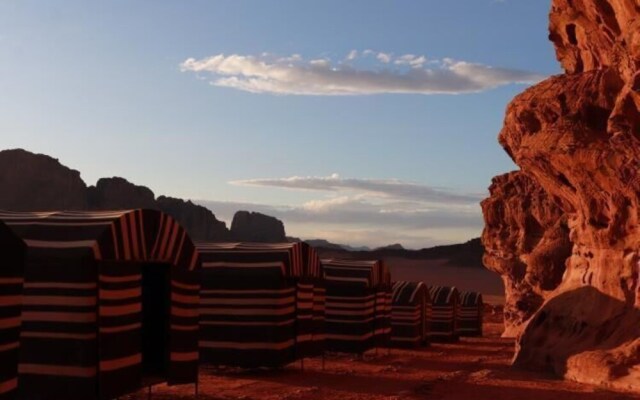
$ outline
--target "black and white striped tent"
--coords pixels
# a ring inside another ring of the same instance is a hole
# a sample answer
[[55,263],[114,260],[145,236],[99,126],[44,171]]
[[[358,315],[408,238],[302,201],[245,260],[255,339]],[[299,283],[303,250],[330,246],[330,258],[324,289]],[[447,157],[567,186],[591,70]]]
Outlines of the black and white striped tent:
[[298,359],[321,354],[324,349],[324,313],[325,291],[320,274],[320,262],[314,249],[303,242],[274,244],[252,243],[203,243],[197,245],[202,261],[202,281],[200,316],[200,343],[201,361],[209,364],[245,367],[278,367]]
[[428,344],[432,309],[431,299],[428,287],[422,282],[398,281],[393,284],[391,324],[392,329],[391,334],[391,341],[394,347],[417,347]]
[[460,295],[461,301],[459,313],[459,322],[458,331],[461,336],[482,336],[483,332],[483,306],[484,308],[482,294],[475,292],[462,292]]
[[429,288],[432,302],[432,316],[430,330],[430,339],[436,341],[457,341],[459,336],[458,327],[459,310],[460,304],[459,291],[454,287],[434,286]]
[[[170,216],[151,210],[94,212],[48,212],[28,213],[0,212],[1,229],[0,308],[0,398],[57,399],[94,399],[113,398],[139,389],[149,377],[172,384],[197,382],[198,354],[197,344],[199,291],[198,276],[199,260],[193,244],[184,230]],[[22,240],[25,258],[20,266],[21,257],[6,250],[17,238]]]
[[389,271],[383,262],[379,260],[371,261],[362,261],[329,259],[321,261],[326,282],[327,292],[326,316],[327,348],[336,351],[356,353],[362,353],[372,348],[380,346],[388,346],[390,337],[391,292]]

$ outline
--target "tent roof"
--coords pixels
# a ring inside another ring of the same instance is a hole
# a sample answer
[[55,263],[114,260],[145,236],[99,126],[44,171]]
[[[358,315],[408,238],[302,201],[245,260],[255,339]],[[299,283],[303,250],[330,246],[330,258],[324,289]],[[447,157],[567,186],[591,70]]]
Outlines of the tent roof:
[[482,294],[478,292],[465,291],[460,293],[461,305],[467,307],[473,307],[478,306],[483,304]]
[[355,260],[333,259],[323,259],[321,261],[325,278],[329,280],[341,280],[344,276],[344,271],[349,271],[349,274],[362,280],[369,286],[374,287],[384,285],[390,285],[390,273],[385,263],[381,260]]
[[219,243],[201,243],[196,244],[202,260],[203,267],[207,268],[226,267],[224,268],[244,267],[267,262],[281,262],[284,268],[283,275],[294,277],[320,277],[320,261],[314,248],[303,242],[271,243],[255,243],[241,242]]
[[84,257],[89,256],[97,260],[167,262],[186,269],[192,270],[198,267],[198,255],[192,242],[186,232],[172,217],[159,211],[137,209],[135,210],[101,211],[62,211],[40,212],[20,212],[0,211],[0,220],[18,236],[28,248],[49,254],[59,259]]
[[438,286],[433,286],[429,288],[431,296],[432,301],[434,305],[452,304],[455,301],[459,302],[459,293],[456,287]]
[[392,301],[393,305],[410,305],[417,304],[419,299],[422,297],[426,297],[428,302],[432,302],[428,288],[424,282],[406,281],[398,281],[393,283],[392,296]]

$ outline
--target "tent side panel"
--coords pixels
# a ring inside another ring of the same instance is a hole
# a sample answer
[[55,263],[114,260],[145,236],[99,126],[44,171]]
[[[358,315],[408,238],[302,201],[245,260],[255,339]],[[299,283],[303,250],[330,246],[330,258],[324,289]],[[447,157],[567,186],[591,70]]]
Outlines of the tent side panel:
[[202,269],[200,316],[200,358],[205,363],[243,367],[275,367],[287,364],[295,359],[296,329],[296,284],[282,278],[280,267],[270,271],[264,268],[258,270],[251,268],[241,269],[235,268],[206,268]]
[[136,390],[141,386],[142,374],[142,357],[141,348],[142,338],[141,269],[138,263],[100,262],[99,285],[98,349],[99,361],[98,379],[100,398],[107,399],[118,397]]
[[375,310],[376,292],[362,286],[346,283],[328,282],[326,301],[326,348],[330,350],[352,353],[362,353],[375,347]]
[[25,265],[21,338],[19,361],[19,397],[25,399],[57,399],[82,400],[96,397],[97,389],[97,271],[96,264],[87,253],[87,248],[61,248],[30,247]]
[[314,353],[316,356],[324,353],[326,337],[326,319],[325,315],[326,311],[326,290],[325,283],[318,279],[314,285],[313,310],[313,331]]
[[25,250],[22,241],[15,237],[11,231],[4,224],[0,223],[0,399],[6,400],[15,398],[18,382],[18,361],[20,345],[21,309],[21,301],[23,289],[23,282]]

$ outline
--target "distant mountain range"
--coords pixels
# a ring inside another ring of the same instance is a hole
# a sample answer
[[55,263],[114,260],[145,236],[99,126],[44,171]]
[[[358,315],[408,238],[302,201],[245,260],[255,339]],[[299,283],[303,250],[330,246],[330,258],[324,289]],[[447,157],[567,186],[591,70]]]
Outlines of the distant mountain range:
[[322,240],[318,240],[306,241],[316,247],[322,257],[340,257],[358,259],[378,259],[399,258],[421,260],[444,260],[446,265],[462,267],[480,268],[483,266],[482,261],[482,257],[484,250],[480,238],[475,238],[461,244],[445,245],[417,250],[408,250],[397,244],[374,249],[355,249],[349,246],[345,246],[332,243]]
[[352,246],[344,244],[338,244],[330,242],[324,239],[311,239],[309,240],[305,240],[305,242],[315,247],[322,248],[341,250],[354,251],[370,251],[371,249],[366,246]]
[[[121,177],[100,178],[95,186],[87,186],[78,172],[63,165],[58,160],[46,155],[33,153],[20,149],[0,151],[0,209],[19,211],[65,210],[97,210],[143,208],[158,209],[174,217],[196,241],[219,241],[278,242],[301,240],[286,236],[283,222],[274,217],[249,211],[237,211],[229,229],[223,221],[218,220],[209,209],[186,200],[164,196],[156,196],[149,188],[134,184]],[[322,256],[340,256],[354,258],[373,258],[398,257],[418,259],[441,259],[452,265],[480,267],[483,249],[479,239],[474,239],[466,243],[418,250],[406,250],[398,243],[374,249],[364,246],[357,247],[332,243],[323,239],[306,240],[306,242],[317,248]]]

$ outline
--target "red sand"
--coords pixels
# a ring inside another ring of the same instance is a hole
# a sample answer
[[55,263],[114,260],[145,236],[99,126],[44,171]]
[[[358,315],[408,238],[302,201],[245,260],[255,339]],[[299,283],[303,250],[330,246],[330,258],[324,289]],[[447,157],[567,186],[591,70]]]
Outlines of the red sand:
[[[607,400],[640,399],[640,395],[609,392],[598,388],[559,380],[545,374],[513,370],[509,365],[513,350],[513,340],[498,338],[502,328],[498,315],[487,315],[484,338],[466,338],[455,344],[433,344],[430,348],[415,350],[391,350],[390,355],[385,348],[367,353],[362,360],[350,355],[327,355],[324,371],[320,359],[305,359],[304,371],[300,370],[300,363],[292,364],[281,370],[267,371],[240,372],[206,369],[201,370],[199,399],[238,400],[264,399],[268,400],[327,399],[355,400],[376,399],[491,400],[558,400]],[[194,399],[194,385],[171,387],[159,385],[152,388],[152,398],[157,400],[168,399]],[[147,390],[125,398],[131,400],[147,399]]]

